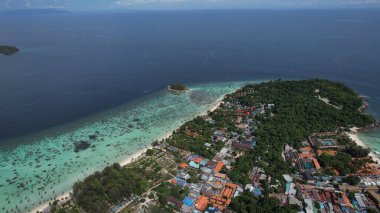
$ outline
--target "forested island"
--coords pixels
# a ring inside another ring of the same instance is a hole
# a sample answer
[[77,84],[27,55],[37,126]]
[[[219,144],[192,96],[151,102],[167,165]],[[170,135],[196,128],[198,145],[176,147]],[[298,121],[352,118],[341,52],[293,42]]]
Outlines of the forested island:
[[377,212],[380,203],[379,188],[371,183],[379,181],[380,168],[368,155],[370,150],[358,145],[348,137],[348,132],[351,127],[373,127],[376,123],[375,119],[359,110],[363,105],[363,101],[356,92],[342,84],[325,80],[314,79],[299,81],[286,81],[280,80],[245,86],[237,91],[224,97],[223,101],[216,110],[185,123],[167,139],[153,143],[153,148],[147,150],[146,154],[131,164],[124,167],[115,164],[75,184],[72,197],[69,201],[55,201],[50,207],[53,212],[132,212],[143,209],[147,212],[192,212],[196,210],[202,212],[300,212],[347,212],[356,211]]
[[0,54],[9,55],[13,54],[19,51],[19,49],[15,47],[11,46],[4,45],[0,45]]
[[187,91],[188,89],[185,85],[181,84],[171,84],[173,85],[169,85],[168,88],[169,91],[177,93],[182,93]]

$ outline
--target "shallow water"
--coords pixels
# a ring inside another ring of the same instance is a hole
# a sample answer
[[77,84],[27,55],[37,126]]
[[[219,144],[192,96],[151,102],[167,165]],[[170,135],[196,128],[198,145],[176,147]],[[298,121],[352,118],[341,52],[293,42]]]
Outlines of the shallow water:
[[[3,211],[11,211],[17,208],[23,211],[30,209],[57,196],[70,189],[73,183],[112,163],[121,161],[137,151],[149,145],[155,140],[172,131],[185,122],[204,112],[225,94],[230,93],[242,86],[245,82],[237,82],[233,83],[215,83],[192,86],[189,93],[176,95],[166,91],[157,92],[137,101],[73,123],[47,131],[41,135],[50,135],[45,137],[37,136],[28,136],[30,143],[25,143],[26,138],[20,139],[24,141],[15,147],[0,148],[0,172],[1,176],[0,183],[0,205]],[[85,141],[91,144],[90,148],[77,152],[73,151],[75,141]]]
[[380,129],[378,128],[377,128],[372,131],[367,133],[359,133],[358,136],[365,144],[367,146],[373,151],[376,156],[380,157]]
[[[378,127],[371,130],[373,131],[367,132],[360,132],[358,133],[358,137],[363,141],[366,146],[370,148],[373,153],[378,157],[380,157],[380,128]],[[369,97],[368,101],[369,105],[369,109],[365,112],[373,116],[377,119],[380,119],[379,115],[379,111],[380,103],[379,104],[380,97],[375,96],[373,97]]]

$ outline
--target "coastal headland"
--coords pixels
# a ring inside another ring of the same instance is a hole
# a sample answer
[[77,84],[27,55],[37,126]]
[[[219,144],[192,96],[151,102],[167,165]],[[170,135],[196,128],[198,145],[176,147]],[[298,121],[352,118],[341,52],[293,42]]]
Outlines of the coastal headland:
[[[348,132],[352,126],[369,128],[377,121],[357,109],[363,104],[357,93],[342,84],[324,80],[314,79],[301,81],[273,81],[247,86],[225,96],[221,102],[213,106],[213,110],[184,123],[173,132],[154,142],[146,150],[142,150],[127,161],[109,166],[101,172],[94,174],[74,184],[71,201],[55,201],[49,208],[55,210],[74,210],[89,212],[127,212],[145,208],[148,212],[164,211],[168,212],[185,211],[223,211],[227,209],[234,211],[249,211],[253,209],[264,212],[271,211],[275,212],[310,211],[323,207],[332,211],[337,211],[365,209],[369,211],[376,209],[376,201],[377,180],[374,175],[380,174],[380,167],[370,155],[370,151],[364,147]],[[122,183],[134,182],[133,186]],[[91,188],[96,183],[101,183],[97,187]]]

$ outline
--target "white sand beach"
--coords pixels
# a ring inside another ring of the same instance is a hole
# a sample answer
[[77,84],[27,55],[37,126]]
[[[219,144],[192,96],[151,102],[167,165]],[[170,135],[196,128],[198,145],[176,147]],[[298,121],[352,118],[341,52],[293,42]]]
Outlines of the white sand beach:
[[[125,159],[119,162],[120,166],[125,166],[131,163],[144,156],[145,156],[146,151],[151,148],[152,148],[152,146],[148,146],[141,149],[137,152],[131,155],[130,155]],[[213,111],[218,108],[220,104],[221,104],[224,97],[225,96],[222,96],[213,103],[210,104],[206,111],[203,112],[198,115],[206,115],[208,111]],[[45,203],[37,207],[30,212],[36,213],[34,212],[41,212],[48,207],[49,207],[49,202],[52,202],[53,200],[50,201]],[[70,197],[71,189],[70,191],[66,192],[60,196],[57,197],[57,200],[62,200],[62,198],[65,199]],[[157,138],[158,141],[168,138],[172,135],[172,132],[166,132],[166,133],[161,136],[162,137]]]
[[[363,146],[362,147],[368,148],[365,144],[358,136],[358,129],[360,128],[354,127],[350,129],[350,132],[346,132],[346,133],[350,138],[352,140],[359,146]],[[372,157],[374,161],[376,161],[379,165],[380,161],[380,158],[376,156],[373,152],[370,152],[369,155],[370,156]]]
[[[45,209],[49,207],[49,202],[52,202],[50,201],[45,203],[44,203],[37,207],[31,211],[29,212],[33,213],[37,212],[41,212]],[[57,196],[56,200],[66,200],[70,199],[70,193],[73,191],[69,191],[59,196]]]
[[[122,166],[128,165],[128,164],[133,162],[142,157],[143,157],[148,149],[152,148],[152,146],[149,146],[135,153],[119,163]],[[220,98],[214,103],[210,105],[206,112],[199,114],[202,115],[206,115],[208,110],[210,112],[215,110],[219,107],[222,102],[224,96]],[[168,138],[172,135],[172,132],[168,132],[156,140],[160,141]]]

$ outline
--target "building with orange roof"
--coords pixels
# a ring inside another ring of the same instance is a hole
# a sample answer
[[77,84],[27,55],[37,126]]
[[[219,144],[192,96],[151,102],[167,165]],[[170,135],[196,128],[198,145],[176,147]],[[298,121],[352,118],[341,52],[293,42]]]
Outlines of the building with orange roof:
[[327,154],[331,155],[332,156],[336,156],[337,152],[338,151],[332,150],[327,150]]
[[340,175],[339,171],[338,171],[335,169],[333,170],[336,176],[339,176]]
[[337,152],[338,151],[332,150],[319,150],[317,151],[318,155],[323,155],[321,154],[325,153],[331,156],[336,156]]
[[227,200],[219,196],[212,196],[211,201],[212,202],[214,207],[216,207],[221,210],[223,211],[226,207],[225,205],[227,201]]
[[380,170],[378,166],[373,164],[366,163],[364,167],[357,171],[358,174],[369,174],[380,175]]
[[321,167],[317,159],[313,159],[313,162],[316,169],[320,169]]
[[190,166],[186,163],[182,163],[178,165],[180,166],[179,167],[183,169],[186,169]]
[[307,153],[312,151],[313,149],[309,146],[305,146],[307,147],[303,147],[298,150],[302,152],[304,153]]
[[238,186],[236,184],[230,183],[226,183],[220,194],[217,196],[212,196],[211,201],[214,205],[216,207],[222,210],[223,210],[230,204],[231,200],[231,199],[234,195]]
[[202,195],[201,195],[196,202],[195,207],[199,210],[203,212],[207,207],[209,203],[209,201],[207,197]]
[[345,205],[350,208],[352,207],[352,205],[349,200],[345,193],[343,193],[345,192],[341,193],[342,198]]
[[219,173],[222,168],[224,165],[224,163],[219,161],[215,167],[214,169],[214,173]]
[[314,154],[312,153],[303,153],[299,154],[299,157],[302,158],[313,158],[314,156]]
[[226,179],[227,175],[226,177],[226,174],[220,173],[215,173],[214,176],[218,178],[225,179]]
[[193,162],[200,164],[203,160],[203,158],[202,158],[199,157],[195,158],[191,161],[195,161]]
[[223,187],[223,184],[219,181],[217,182],[213,182],[212,184],[213,188],[220,189],[224,188]]

